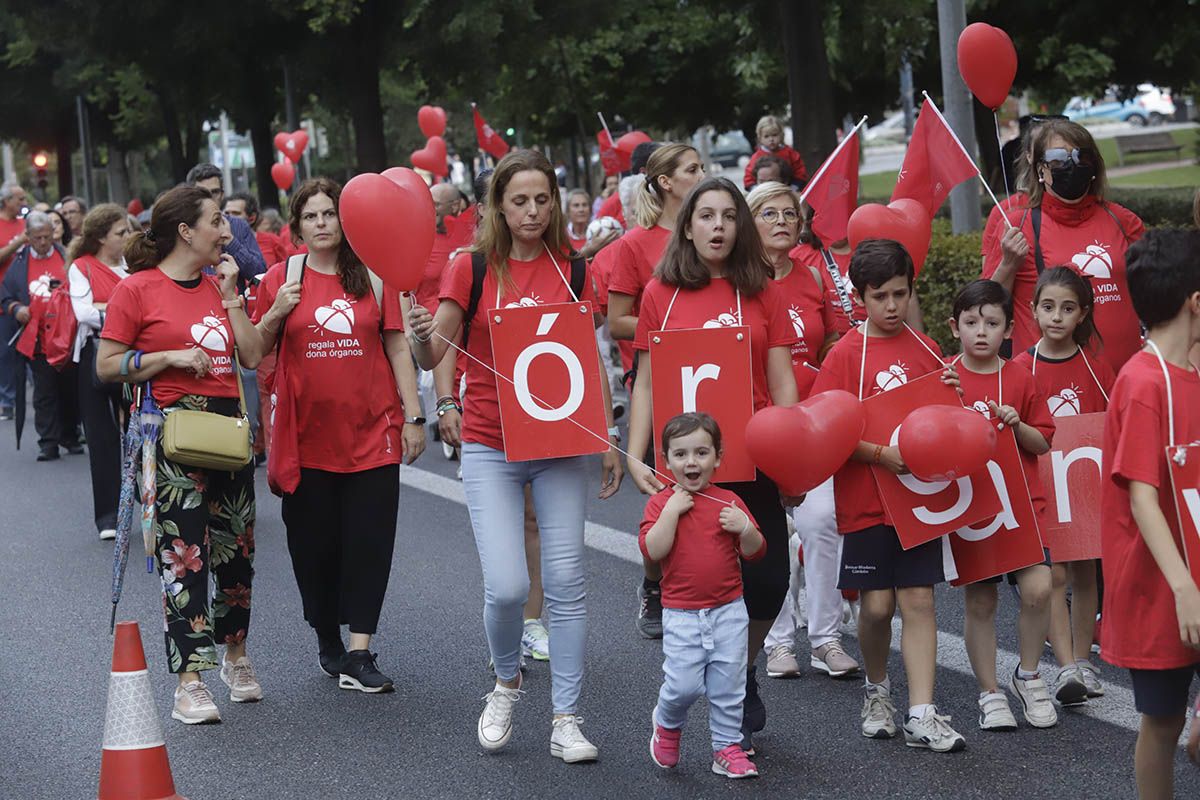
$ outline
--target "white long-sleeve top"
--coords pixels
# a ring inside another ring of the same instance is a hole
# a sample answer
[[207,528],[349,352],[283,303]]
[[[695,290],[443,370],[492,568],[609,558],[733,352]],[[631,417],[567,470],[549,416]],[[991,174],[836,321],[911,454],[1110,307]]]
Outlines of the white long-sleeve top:
[[[73,361],[78,363],[81,351],[88,339],[99,333],[103,325],[103,314],[94,304],[92,289],[87,274],[79,268],[78,262],[73,262],[68,269],[69,290],[73,309],[78,324],[73,354]],[[121,265],[109,268],[123,279],[128,275],[123,260]]]

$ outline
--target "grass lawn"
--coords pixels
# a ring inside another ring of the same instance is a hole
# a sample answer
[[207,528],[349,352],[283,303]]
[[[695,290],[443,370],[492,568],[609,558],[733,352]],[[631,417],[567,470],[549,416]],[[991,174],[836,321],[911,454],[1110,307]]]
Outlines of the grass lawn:
[[859,195],[863,198],[890,198],[896,183],[897,173],[885,172],[860,175]]
[[1110,183],[1115,186],[1132,187],[1190,187],[1200,186],[1200,165],[1193,164],[1185,167],[1161,169],[1117,177],[1110,179]]
[[[1183,149],[1178,154],[1171,152],[1136,154],[1126,156],[1123,164],[1127,166],[1185,159],[1196,156],[1200,145],[1200,134],[1195,128],[1171,130],[1170,134],[1176,143],[1182,145]],[[1114,138],[1097,140],[1097,146],[1109,170],[1118,167],[1116,142]],[[1146,133],[1155,132],[1156,128],[1145,128]]]

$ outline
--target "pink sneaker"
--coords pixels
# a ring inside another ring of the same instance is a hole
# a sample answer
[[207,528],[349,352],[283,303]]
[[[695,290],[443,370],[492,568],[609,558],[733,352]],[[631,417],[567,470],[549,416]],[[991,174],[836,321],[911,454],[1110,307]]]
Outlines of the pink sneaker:
[[758,777],[759,773],[756,767],[739,744],[734,744],[713,753],[712,772],[733,779]]
[[679,762],[681,729],[669,729],[655,723],[652,720],[654,730],[650,744],[651,758],[661,768],[668,769],[676,767]]

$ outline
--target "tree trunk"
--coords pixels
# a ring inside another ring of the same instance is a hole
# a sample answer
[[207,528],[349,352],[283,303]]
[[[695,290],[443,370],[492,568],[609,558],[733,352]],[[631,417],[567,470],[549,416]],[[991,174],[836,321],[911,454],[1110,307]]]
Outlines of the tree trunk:
[[[1000,166],[1000,152],[996,137],[996,124],[991,111],[973,98],[973,115],[982,175],[997,195],[1001,195],[1005,188]],[[1015,184],[1015,176],[1009,174],[1008,178],[1010,187]]]
[[107,144],[108,155],[107,176],[110,200],[123,206],[127,204],[131,197],[130,185],[125,152],[121,147],[110,140]]
[[837,115],[834,108],[833,89],[825,46],[823,26],[823,2],[819,0],[780,0],[781,32],[787,70],[789,97],[791,105],[794,148],[799,151],[811,176],[836,146]]
[[74,193],[72,159],[74,152],[74,132],[70,124],[64,124],[56,131],[55,142],[55,147],[57,162],[57,182],[58,194],[60,198]]
[[348,102],[354,126],[356,166],[359,172],[381,172],[388,167],[379,81],[382,48],[379,3],[375,0],[365,0],[361,10],[349,27],[350,45],[344,63],[347,67],[345,85],[349,95]]
[[278,205],[278,191],[271,176],[271,171],[275,158],[275,150],[271,128],[272,118],[267,108],[263,108],[261,113],[254,114],[250,121],[250,132],[255,161],[255,177],[259,202],[262,207]]
[[173,101],[162,91],[155,87],[154,91],[159,103],[160,112],[162,115],[173,182],[179,183],[183,181],[191,165],[187,163],[184,151],[183,136]]

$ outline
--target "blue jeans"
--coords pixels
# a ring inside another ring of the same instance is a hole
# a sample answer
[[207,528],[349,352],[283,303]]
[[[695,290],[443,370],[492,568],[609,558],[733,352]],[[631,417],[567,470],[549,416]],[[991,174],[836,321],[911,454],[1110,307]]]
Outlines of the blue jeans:
[[742,740],[741,729],[746,682],[747,659],[748,615],[743,598],[713,608],[694,610],[663,608],[663,665],[664,679],[653,716],[655,723],[669,729],[681,729],[685,724],[689,707],[702,696],[707,697],[709,708],[709,725],[714,753]]
[[[0,315],[0,407],[11,408],[15,405],[15,390],[17,374],[18,355],[14,347],[8,344],[9,340],[13,337],[20,326],[10,314]],[[24,379],[24,369],[20,379]]]
[[484,626],[497,677],[508,682],[518,677],[523,625],[523,610],[530,588],[524,546],[524,485],[530,484],[540,535],[543,589],[549,621],[553,710],[555,714],[575,714],[582,681],[586,632],[584,556],[584,514],[587,492],[586,457],[578,457],[507,463],[503,452],[477,443],[462,444],[462,478],[483,575],[484,587]]

